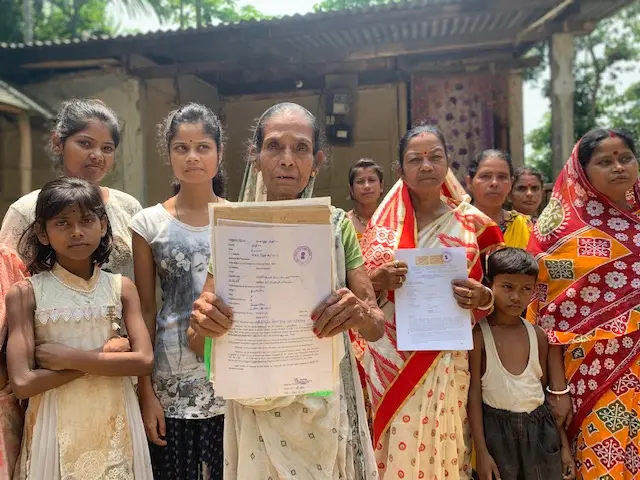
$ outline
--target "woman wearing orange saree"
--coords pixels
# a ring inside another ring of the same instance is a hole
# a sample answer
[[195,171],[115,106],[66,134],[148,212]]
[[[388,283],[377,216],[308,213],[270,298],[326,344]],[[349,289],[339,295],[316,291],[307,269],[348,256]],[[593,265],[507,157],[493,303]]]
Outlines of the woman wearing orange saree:
[[[567,392],[571,392],[574,415],[567,420],[569,438],[573,439],[579,479],[588,480],[632,480],[640,477],[640,310],[640,187],[633,139],[624,131],[598,129],[588,133],[577,145],[556,182],[550,201],[537,223],[528,249],[538,258],[540,269],[536,293],[527,317],[547,330],[551,348],[564,351],[564,370],[568,384],[562,403],[569,407]],[[557,416],[562,420],[569,410],[556,406]]]
[[399,171],[401,178],[387,195],[372,218],[362,240],[363,253],[367,267],[386,319],[385,335],[379,341],[367,344],[362,361],[374,414],[373,429],[375,452],[381,479],[471,479],[471,434],[466,410],[469,382],[468,351],[432,351],[404,352],[397,349],[395,323],[394,290],[401,286],[408,269],[406,264],[394,261],[394,251],[400,248],[459,246],[467,248],[469,279],[457,280],[452,288],[457,302],[479,318],[489,313],[493,303],[492,292],[481,284],[483,273],[483,257],[502,245],[502,235],[496,224],[466,201],[466,195],[450,170],[444,137],[435,127],[423,126],[411,129],[400,142]]

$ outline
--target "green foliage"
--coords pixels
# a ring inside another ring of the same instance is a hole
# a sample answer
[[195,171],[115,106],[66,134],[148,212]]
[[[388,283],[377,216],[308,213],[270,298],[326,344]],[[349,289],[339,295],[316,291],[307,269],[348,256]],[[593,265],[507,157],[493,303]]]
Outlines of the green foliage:
[[235,22],[243,20],[259,19],[266,18],[260,12],[250,5],[240,7],[235,0],[148,0],[148,2],[157,14],[161,20],[168,22],[177,24],[184,28],[197,26],[197,11],[199,6],[201,17],[201,25],[209,25],[218,22]]
[[[610,18],[602,20],[591,34],[576,39],[575,45],[576,49],[574,68],[576,87],[574,102],[574,136],[576,141],[591,129],[598,126],[611,127],[624,127],[631,131],[636,138],[640,138],[640,81],[634,84],[624,92],[619,91],[616,84],[622,74],[638,70],[637,58],[640,53],[640,3],[635,3]],[[550,115],[546,115],[541,126],[530,132],[527,138],[533,152],[527,159],[527,163],[537,167],[551,179],[551,144],[552,132]],[[542,88],[548,97],[550,92],[549,81],[541,81],[543,70],[539,68],[528,73],[528,80]],[[544,51],[547,47],[541,46],[539,50]]]
[[392,3],[393,0],[323,0],[312,7],[317,12],[324,12],[345,9],[355,8]]
[[640,82],[631,85],[624,93],[623,96],[624,100],[609,113],[612,127],[624,128],[628,130],[633,134],[636,141],[640,141]]
[[[85,34],[99,35],[112,33],[113,29],[105,13],[109,0],[31,0],[33,8],[33,31],[35,40],[43,40],[64,39],[81,37]],[[2,18],[0,22],[0,42],[23,42],[23,21],[22,0],[1,0]]]
[[[81,38],[85,35],[114,34],[115,26],[111,21],[108,13],[111,6],[109,0],[30,0],[33,6],[33,28],[35,40],[44,40]],[[221,21],[226,22],[265,18],[252,6],[239,6],[235,0],[121,0],[122,4],[131,11],[143,11],[146,6],[151,7],[162,21],[188,27],[197,27],[197,6],[200,10],[200,25],[204,26]],[[23,42],[23,14],[22,7],[24,0],[0,0],[0,42]]]
[[536,168],[542,172],[547,180],[553,180],[551,156],[552,155],[551,146],[551,138],[552,134],[551,121],[551,117],[550,113],[546,113],[540,126],[529,133],[526,140],[530,145],[532,149],[532,153],[527,156],[526,161],[527,164]]
[[34,38],[41,40],[61,38],[77,38],[87,34],[94,35],[108,34],[113,33],[113,27],[105,16],[105,9],[108,4],[108,0],[75,1],[71,0],[56,0],[48,2],[43,2],[35,17]]
[[[21,3],[13,0],[0,0],[0,28],[0,42],[13,43],[22,42],[21,20],[22,16],[21,9]],[[15,20],[20,19],[20,21]]]

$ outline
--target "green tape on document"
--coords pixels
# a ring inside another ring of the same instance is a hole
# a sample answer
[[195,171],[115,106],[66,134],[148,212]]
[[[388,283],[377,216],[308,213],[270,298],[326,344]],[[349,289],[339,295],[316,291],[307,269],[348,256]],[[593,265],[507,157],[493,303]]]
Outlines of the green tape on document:
[[204,350],[204,360],[205,366],[207,373],[208,379],[211,379],[211,362],[212,342],[212,338],[208,337],[205,337]]
[[332,391],[322,391],[314,393],[311,394],[307,394],[307,396],[312,397],[325,397],[329,396],[334,392]]

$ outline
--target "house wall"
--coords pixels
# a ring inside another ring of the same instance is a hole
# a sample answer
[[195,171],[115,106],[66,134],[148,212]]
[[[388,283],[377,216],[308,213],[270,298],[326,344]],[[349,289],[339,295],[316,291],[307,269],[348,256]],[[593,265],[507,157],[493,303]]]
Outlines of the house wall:
[[[354,128],[354,143],[350,146],[332,146],[329,164],[320,172],[315,185],[314,196],[331,196],[333,205],[351,209],[351,203],[348,199],[348,171],[350,166],[362,157],[369,157],[383,166],[387,188],[393,184],[392,164],[396,157],[397,146],[401,135],[406,127],[406,93],[404,84],[392,84],[372,87],[362,87],[358,89],[356,104],[356,118]],[[314,113],[322,122],[323,110],[318,93],[305,93],[301,92],[264,97],[250,96],[243,96],[224,98],[222,113],[228,136],[224,162],[228,175],[227,197],[232,200],[237,200],[245,168],[246,144],[249,138],[249,130],[254,120],[273,104],[286,101],[298,103]]]
[[[292,93],[265,97],[243,96],[220,99],[216,88],[192,76],[182,76],[177,82],[173,79],[139,80],[131,78],[120,72],[70,76],[27,86],[27,91],[56,109],[64,99],[74,96],[84,96],[101,99],[115,110],[124,123],[123,142],[118,152],[115,169],[103,183],[136,196],[145,207],[162,201],[171,195],[171,168],[158,152],[157,126],[174,107],[192,101],[204,104],[220,115],[227,134],[224,162],[228,174],[227,197],[233,200],[237,200],[245,166],[245,149],[250,127],[254,120],[270,106],[278,102],[289,101],[300,103],[322,119],[322,111],[318,93]],[[384,168],[387,188],[392,184],[392,166],[400,136],[406,127],[406,93],[404,84],[359,88],[357,96],[353,146],[331,146],[330,161],[321,172],[316,182],[315,195],[331,196],[335,205],[350,208],[348,198],[348,168],[361,157],[371,157]],[[11,160],[12,165],[4,165],[6,172],[3,177],[6,206],[19,197],[19,177],[17,168],[19,143],[16,125],[0,125],[3,130],[2,138],[10,140],[1,143],[2,157]],[[43,128],[34,134],[34,164],[33,187],[37,188],[55,175],[44,150],[48,129]],[[145,59],[137,59],[141,63],[146,63]]]
[[[19,166],[20,158],[20,137],[16,116],[3,113],[0,117],[0,216],[1,219],[10,205],[20,197],[21,178]],[[42,119],[32,117],[31,124],[32,152],[32,185],[36,188],[53,178],[54,174],[51,161],[44,148],[49,137],[48,127]]]
[[[296,92],[259,96],[253,95],[220,98],[216,88],[192,76],[183,76],[178,79],[141,80],[129,77],[120,70],[106,72],[71,75],[24,87],[28,93],[55,108],[65,99],[75,96],[99,98],[112,107],[124,122],[123,143],[118,152],[116,167],[106,180],[105,184],[125,191],[135,196],[146,206],[162,201],[171,195],[171,169],[157,150],[157,126],[170,111],[178,105],[192,101],[205,104],[219,115],[226,129],[227,141],[223,160],[228,174],[227,198],[237,200],[245,167],[246,144],[253,121],[271,105],[285,100],[299,103],[323,120],[323,106],[318,92]],[[348,168],[361,157],[372,157],[384,170],[387,190],[395,180],[392,164],[397,154],[397,146],[407,124],[407,96],[405,83],[363,87],[357,90],[353,145],[347,146],[331,146],[330,160],[316,181],[315,196],[331,196],[335,205],[350,209],[348,197]],[[456,88],[455,78],[433,77],[425,74],[413,76],[412,121],[427,120],[442,123],[446,121],[446,98],[447,89]],[[19,196],[19,138],[15,122],[0,118],[0,147],[3,189],[0,204],[2,211]],[[481,132],[478,136],[491,139],[496,147],[508,147],[509,112],[508,101],[494,93],[493,102],[487,101],[482,109],[500,126],[493,132]],[[35,126],[33,131],[34,155],[33,188],[37,188],[54,176],[50,161],[44,151],[48,128]],[[457,149],[453,158],[462,166],[466,164],[465,157],[473,152]],[[141,57],[136,59],[137,65],[149,65],[149,61]],[[452,139],[455,128],[445,128]],[[478,81],[474,78],[466,78],[465,83]],[[435,81],[442,91],[432,88]]]

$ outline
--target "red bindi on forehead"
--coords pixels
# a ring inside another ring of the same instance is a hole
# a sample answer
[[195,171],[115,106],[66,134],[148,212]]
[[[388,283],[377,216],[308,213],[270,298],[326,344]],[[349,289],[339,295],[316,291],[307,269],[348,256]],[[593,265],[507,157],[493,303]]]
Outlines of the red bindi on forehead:
[[439,153],[443,151],[444,150],[440,147],[435,147],[429,151],[425,151],[411,150],[409,153],[418,155],[427,156],[430,154],[435,153]]

